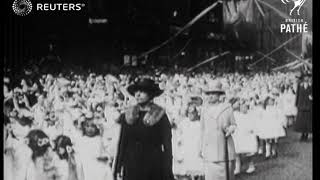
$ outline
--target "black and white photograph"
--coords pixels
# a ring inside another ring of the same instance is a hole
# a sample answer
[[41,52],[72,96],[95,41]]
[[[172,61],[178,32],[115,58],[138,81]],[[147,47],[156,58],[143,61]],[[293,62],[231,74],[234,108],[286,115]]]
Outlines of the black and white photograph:
[[3,127],[3,180],[313,180],[313,0],[6,0],[3,30]]

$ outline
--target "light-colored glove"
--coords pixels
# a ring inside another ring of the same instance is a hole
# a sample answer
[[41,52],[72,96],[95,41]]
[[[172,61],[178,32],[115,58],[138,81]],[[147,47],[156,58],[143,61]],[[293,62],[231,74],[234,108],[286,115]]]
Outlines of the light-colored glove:
[[225,136],[227,137],[234,133],[234,132],[236,128],[236,126],[234,125],[230,125],[232,126],[227,127],[225,131]]

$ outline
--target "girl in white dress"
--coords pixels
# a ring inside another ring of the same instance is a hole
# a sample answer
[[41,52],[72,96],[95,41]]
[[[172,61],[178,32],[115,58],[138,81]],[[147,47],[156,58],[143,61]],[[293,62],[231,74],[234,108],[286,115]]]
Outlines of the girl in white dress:
[[12,119],[11,123],[7,129],[7,136],[5,140],[4,169],[4,176],[6,180],[24,180],[28,163],[31,159],[31,151],[28,146],[25,138],[31,128],[32,120],[25,117],[17,119],[19,118]]
[[54,139],[59,135],[63,134],[63,121],[61,117],[59,117],[60,113],[52,111],[50,112],[48,112],[45,120],[42,124],[41,130],[42,129],[50,139]]
[[47,112],[45,105],[45,97],[42,95],[41,94],[38,98],[38,102],[33,106],[31,111],[34,115],[34,125],[39,128],[41,128],[42,125],[44,120],[46,117],[46,110]]
[[59,156],[59,160],[55,163],[57,168],[57,172],[60,178],[60,180],[84,180],[83,168],[82,163],[79,158],[77,153],[74,150],[73,145],[70,138],[66,136],[62,135],[60,135],[54,140],[54,144],[55,146],[54,150],[57,154]]
[[173,172],[175,176],[180,176],[184,174],[185,173],[184,168],[182,164],[183,159],[182,152],[182,146],[181,148],[182,142],[181,138],[182,134],[181,129],[178,129],[178,127],[176,123],[174,121],[172,124],[172,146],[173,164]]
[[293,91],[294,91],[292,87],[288,86],[287,86],[281,98],[281,104],[283,111],[283,112],[287,119],[287,126],[289,126],[293,124],[293,120],[294,120],[297,113],[297,107],[295,105],[296,96]]
[[27,169],[26,176],[24,180],[59,180],[60,177],[57,170],[56,163],[58,159],[58,157],[53,151],[50,142],[49,137],[41,130],[36,129],[30,131],[27,136],[29,149],[30,148],[32,151],[31,159],[29,162]]
[[193,179],[204,174],[203,169],[203,165],[202,160],[199,156],[200,150],[200,144],[199,146],[200,138],[200,119],[199,114],[194,104],[189,104],[189,105],[186,112],[186,118],[179,123],[178,126],[181,131],[181,147],[182,151],[180,152],[182,156],[182,164],[184,172],[184,175],[186,175]]
[[76,140],[75,145],[75,150],[79,153],[82,162],[84,162],[83,166],[84,174],[84,180],[113,180],[112,171],[108,161],[108,157],[102,157],[103,151],[103,143],[100,131],[98,127],[94,122],[94,118],[90,119],[87,118],[81,125],[83,134],[80,138]]
[[[255,119],[252,118],[250,113],[248,112],[249,106],[249,105],[245,103],[240,105],[240,112],[235,110],[234,115],[236,121],[237,127],[237,128],[232,136],[234,138],[236,154],[237,154],[236,161],[235,174],[239,174],[241,170],[241,158],[240,160],[241,155],[247,155],[249,159],[249,166],[247,170],[245,171],[248,173],[253,173],[255,170],[254,162],[253,161],[253,157],[257,151],[257,141],[256,137],[254,133],[254,123]],[[238,105],[238,104],[237,101],[233,106],[236,110]]]
[[283,137],[286,135],[284,127],[286,126],[286,121],[285,116],[281,113],[281,109],[275,104],[275,99],[269,96],[265,99],[264,108],[265,108],[261,113],[258,132],[257,133],[260,139],[262,139],[266,141],[266,152],[265,157],[268,158],[272,156],[272,157],[276,157],[277,155],[277,148],[278,138]]
[[103,136],[102,134],[103,140],[104,152],[107,154],[110,159],[109,160],[110,163],[113,163],[114,159],[116,155],[116,151],[118,143],[118,139],[120,134],[120,129],[121,127],[119,123],[116,122],[118,121],[120,116],[120,112],[114,107],[110,105],[106,105],[105,109],[104,114],[106,120],[103,124]]
[[265,140],[260,138],[259,135],[259,133],[260,129],[264,128],[262,122],[261,124],[262,118],[262,113],[264,110],[264,100],[262,100],[258,97],[256,101],[250,108],[250,112],[252,119],[253,117],[255,121],[254,126],[254,134],[256,135],[258,142],[258,154],[261,155],[263,154],[264,146],[265,144]]

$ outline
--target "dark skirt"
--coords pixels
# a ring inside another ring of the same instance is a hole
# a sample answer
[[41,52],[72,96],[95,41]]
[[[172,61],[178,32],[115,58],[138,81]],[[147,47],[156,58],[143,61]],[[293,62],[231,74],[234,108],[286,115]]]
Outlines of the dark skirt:
[[295,131],[303,133],[312,133],[312,111],[303,111],[299,110],[297,116],[297,117],[294,128],[295,130]]
[[126,151],[124,162],[124,175],[123,180],[165,180],[164,167],[162,162],[163,160],[163,154],[161,150],[162,149],[156,149],[148,148],[146,151],[145,147],[139,148],[132,146],[132,143],[130,143],[129,148],[127,148],[131,150]]

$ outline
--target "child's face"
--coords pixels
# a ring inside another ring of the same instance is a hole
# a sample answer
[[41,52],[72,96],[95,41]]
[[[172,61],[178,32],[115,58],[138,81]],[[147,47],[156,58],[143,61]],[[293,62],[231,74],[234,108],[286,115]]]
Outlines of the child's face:
[[100,106],[99,106],[96,108],[97,112],[102,112],[103,110],[104,109]]
[[237,102],[236,102],[232,105],[233,109],[237,109],[240,108],[240,104],[238,100]]
[[94,115],[95,118],[99,119],[103,118],[103,113],[99,112],[95,112]]
[[90,136],[88,137],[93,137],[96,133],[96,127],[92,121],[87,121],[84,126],[85,135]]
[[247,113],[248,109],[248,106],[246,104],[242,104],[244,105],[241,105],[240,110],[242,113]]
[[274,104],[274,100],[273,99],[269,99],[267,104],[270,106],[273,106]]
[[65,153],[65,149],[61,147],[58,148],[58,153],[59,155],[63,155]]
[[256,103],[255,104],[255,100],[251,100],[250,103],[250,107],[254,107]]
[[44,168],[48,167],[53,164],[52,163],[52,162],[54,154],[53,149],[50,147],[48,147],[47,150],[43,156],[44,160]]
[[57,117],[55,113],[54,112],[50,112],[49,117],[50,120],[54,122],[55,121],[57,120]]
[[10,116],[13,117],[17,117],[18,116],[18,112],[14,110],[10,112]]
[[30,129],[30,127],[28,125],[22,126],[17,120],[16,123],[12,124],[12,128],[13,134],[17,137],[24,137],[29,133]]

